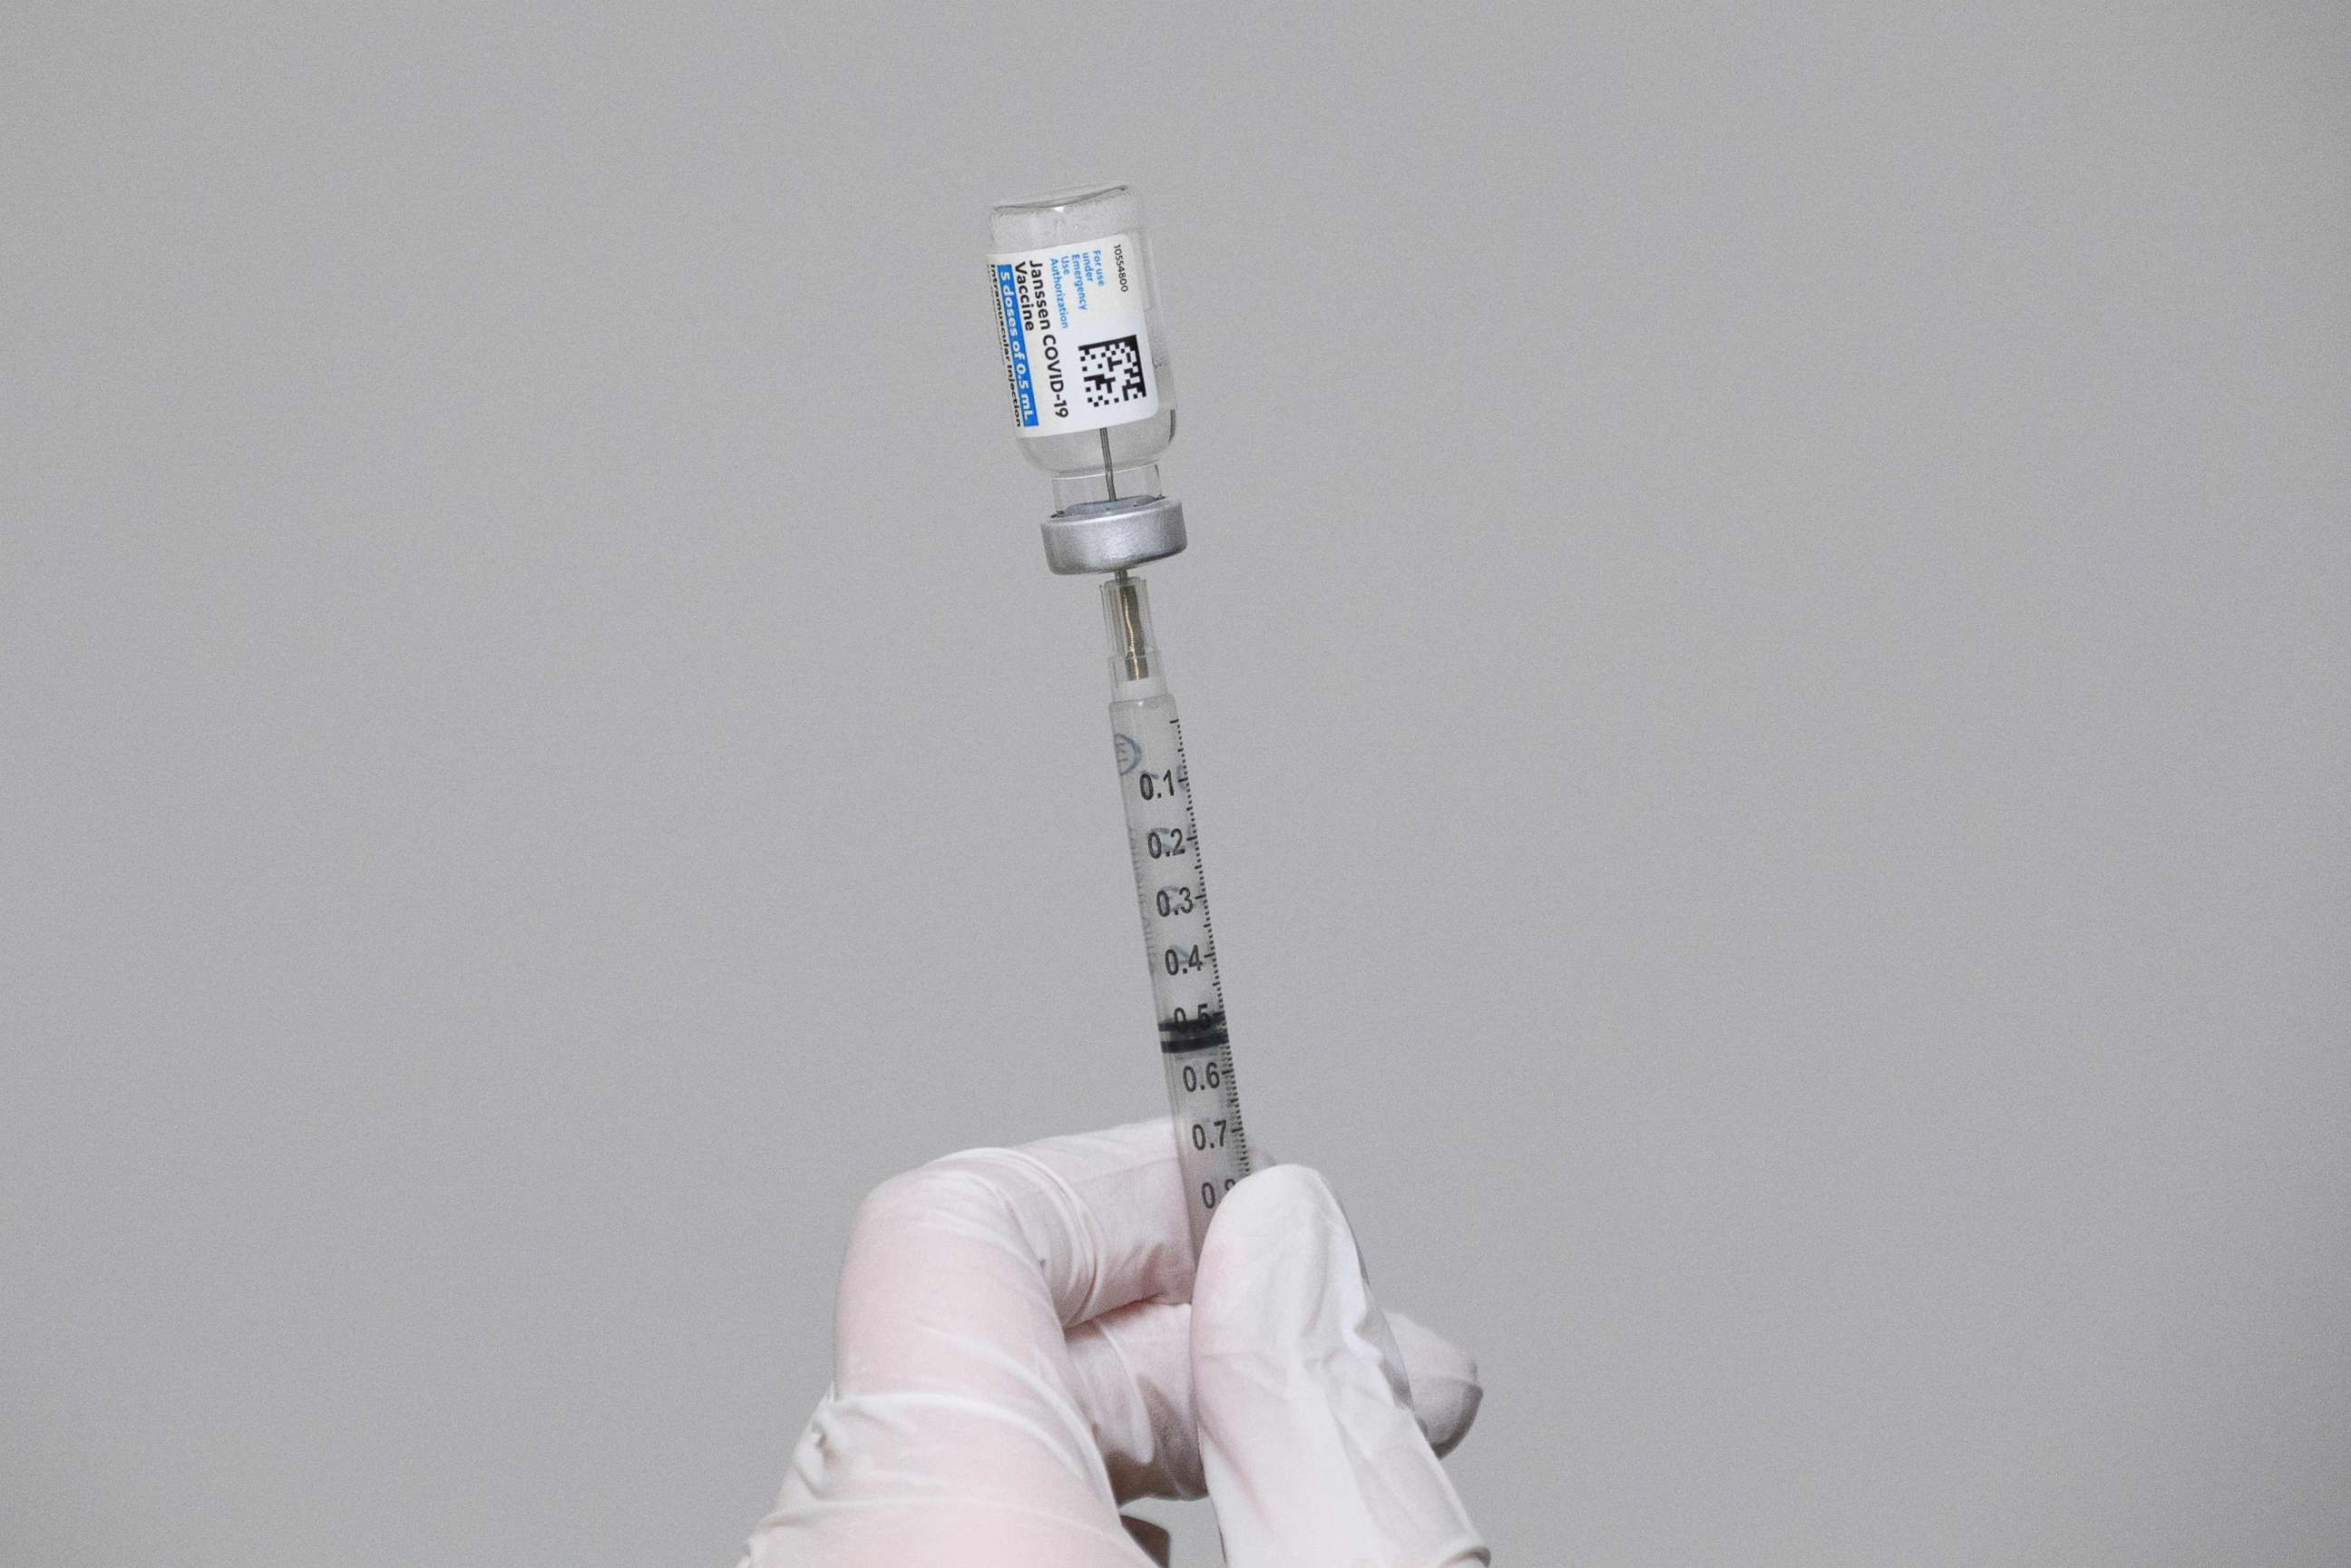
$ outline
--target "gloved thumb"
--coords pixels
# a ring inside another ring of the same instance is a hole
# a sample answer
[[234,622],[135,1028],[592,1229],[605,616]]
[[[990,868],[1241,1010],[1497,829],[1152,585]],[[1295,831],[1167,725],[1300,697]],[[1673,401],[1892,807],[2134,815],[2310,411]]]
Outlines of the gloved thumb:
[[[1248,1178],[1226,1198],[1201,1249],[1192,1301],[1192,1374],[1202,1460],[1231,1568],[1458,1568],[1489,1560],[1415,1416],[1405,1358],[1370,1289],[1351,1228],[1323,1177],[1304,1166],[1276,1166]],[[1474,1401],[1474,1375],[1462,1380]]]

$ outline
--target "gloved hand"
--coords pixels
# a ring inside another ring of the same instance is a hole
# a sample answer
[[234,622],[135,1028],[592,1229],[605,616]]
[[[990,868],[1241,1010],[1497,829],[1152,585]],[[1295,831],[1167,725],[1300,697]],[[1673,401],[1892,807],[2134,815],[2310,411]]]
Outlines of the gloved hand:
[[1233,1568],[1459,1568],[1489,1558],[1437,1460],[1469,1427],[1481,1393],[1468,1355],[1374,1301],[1347,1220],[1321,1176],[1297,1166],[1261,1170],[1227,1195],[1194,1273],[1170,1124],[1164,1119],[1025,1146],[957,1154],[890,1180],[870,1195],[857,1217],[839,1288],[833,1383],[797,1447],[776,1508],[753,1535],[746,1563],[767,1568],[1143,1568],[1151,1527],[1120,1519],[1119,1505],[1138,1497],[1212,1497]]

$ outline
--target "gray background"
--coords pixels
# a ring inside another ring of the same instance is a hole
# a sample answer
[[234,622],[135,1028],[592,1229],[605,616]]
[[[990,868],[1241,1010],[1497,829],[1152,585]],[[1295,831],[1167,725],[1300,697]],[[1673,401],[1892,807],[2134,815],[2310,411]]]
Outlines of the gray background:
[[730,1563],[825,1375],[832,1271],[855,1196],[930,1155],[1150,1113],[1160,1092],[1107,750],[1092,591],[1045,574],[1034,531],[1047,493],[1009,435],[980,259],[989,199],[1110,174],[1145,189],[1183,400],[1167,478],[1194,519],[1195,549],[1151,575],[1192,742],[1255,1133],[1333,1175],[1385,1293],[1480,1353],[1490,1398],[1455,1473],[1505,1563],[2320,1563],[2351,1542],[2351,995],[2346,705],[2351,664],[2351,23],[2329,6],[1054,10],[235,5],[201,9],[12,5],[0,21],[0,1556],[11,1564]]

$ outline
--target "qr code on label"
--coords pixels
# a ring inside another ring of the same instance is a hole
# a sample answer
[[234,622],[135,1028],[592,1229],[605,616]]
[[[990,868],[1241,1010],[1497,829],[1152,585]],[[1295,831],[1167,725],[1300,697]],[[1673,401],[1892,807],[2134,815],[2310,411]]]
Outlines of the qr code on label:
[[1130,336],[1080,346],[1080,369],[1088,406],[1099,410],[1146,397],[1144,362],[1136,335]]

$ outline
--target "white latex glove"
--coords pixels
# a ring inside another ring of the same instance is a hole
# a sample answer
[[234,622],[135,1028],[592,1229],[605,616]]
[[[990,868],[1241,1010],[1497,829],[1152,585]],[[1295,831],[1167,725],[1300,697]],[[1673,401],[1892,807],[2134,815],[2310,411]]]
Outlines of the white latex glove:
[[1147,1563],[1117,1509],[1136,1497],[1212,1497],[1233,1568],[1459,1568],[1489,1558],[1437,1460],[1467,1431],[1481,1394],[1468,1355],[1374,1301],[1348,1223],[1320,1175],[1295,1166],[1260,1171],[1227,1196],[1193,1274],[1171,1124],[1160,1120],[1029,1145],[955,1155],[883,1184],[859,1211],[839,1287],[833,1384],[799,1443],[775,1509],[752,1537],[747,1563],[764,1568],[1135,1568]]

